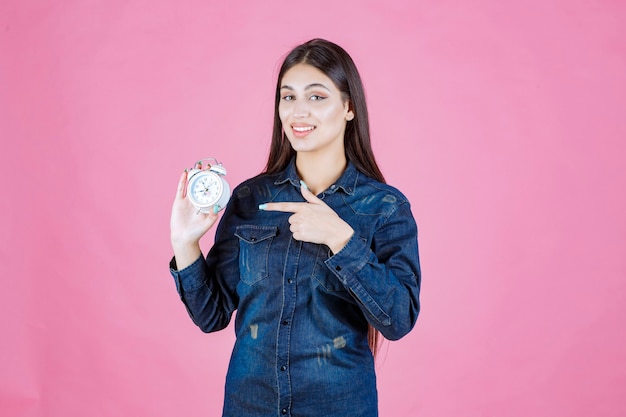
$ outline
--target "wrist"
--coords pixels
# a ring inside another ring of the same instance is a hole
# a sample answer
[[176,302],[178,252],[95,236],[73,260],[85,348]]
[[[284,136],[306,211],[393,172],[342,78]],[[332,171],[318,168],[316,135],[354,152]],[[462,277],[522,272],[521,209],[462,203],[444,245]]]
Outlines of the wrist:
[[334,255],[343,249],[350,240],[354,234],[354,230],[348,225],[347,228],[343,229],[340,234],[339,232],[334,239],[327,245]]
[[177,269],[180,270],[190,265],[194,262],[200,257],[202,253],[200,248],[199,243],[176,243],[172,242],[172,247],[174,252],[174,256],[176,261]]
[[201,236],[198,237],[191,233],[170,233],[170,243],[174,250],[178,249],[183,250],[199,247],[200,241]]

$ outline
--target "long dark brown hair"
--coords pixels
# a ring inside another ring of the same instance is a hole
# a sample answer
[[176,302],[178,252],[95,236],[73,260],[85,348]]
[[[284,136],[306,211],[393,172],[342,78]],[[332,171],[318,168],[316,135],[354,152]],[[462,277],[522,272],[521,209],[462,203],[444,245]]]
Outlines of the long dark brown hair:
[[[364,89],[359,73],[352,59],[344,49],[333,43],[323,39],[313,39],[295,48],[287,54],[278,72],[275,100],[274,119],[272,138],[268,159],[264,172],[270,174],[280,172],[286,168],[295,153],[289,142],[284,136],[283,129],[278,110],[281,97],[280,90],[283,76],[290,69],[298,64],[308,64],[318,69],[331,79],[349,105],[354,114],[354,118],[347,122],[344,138],[344,146],[347,160],[351,161],[357,169],[366,175],[381,182],[385,182],[383,175],[377,164],[371,147],[368,114]],[[373,354],[376,355],[381,334],[369,324],[368,343]]]

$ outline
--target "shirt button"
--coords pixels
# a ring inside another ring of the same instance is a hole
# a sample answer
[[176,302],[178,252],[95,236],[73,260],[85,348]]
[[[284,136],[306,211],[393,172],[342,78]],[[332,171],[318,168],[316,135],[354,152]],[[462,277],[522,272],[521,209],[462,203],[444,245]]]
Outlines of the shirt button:
[[289,322],[287,320],[283,320],[285,321],[282,321],[283,326],[284,325],[288,325]]
[[286,371],[287,367],[283,365],[284,366],[281,366],[280,370],[282,371]]
[[281,412],[283,415],[287,414],[288,410],[285,408],[284,407],[281,411]]
[[291,283],[292,285],[293,281],[292,279],[288,279],[287,281],[290,285]]
[[339,265],[335,267],[336,271],[341,271],[342,267],[341,269],[341,265],[340,267]]

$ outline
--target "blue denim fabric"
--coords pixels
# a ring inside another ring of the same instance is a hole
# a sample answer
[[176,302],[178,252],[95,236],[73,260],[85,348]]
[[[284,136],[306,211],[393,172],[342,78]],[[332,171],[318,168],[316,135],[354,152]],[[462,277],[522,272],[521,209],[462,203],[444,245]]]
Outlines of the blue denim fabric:
[[419,312],[420,272],[416,225],[407,200],[397,189],[364,176],[350,163],[337,183],[318,196],[356,231],[341,252],[334,254],[326,246],[293,240],[289,227],[289,213],[258,211],[259,203],[304,200],[299,190],[300,182],[293,160],[283,173],[272,175],[260,175],[245,182],[236,188],[216,231],[215,243],[208,256],[177,272],[174,260],[170,266],[179,293],[194,323],[207,333],[225,328],[236,310],[236,339],[227,375],[223,416],[377,417],[377,395],[374,362],[367,342],[368,322],[390,340],[400,339],[413,328]]

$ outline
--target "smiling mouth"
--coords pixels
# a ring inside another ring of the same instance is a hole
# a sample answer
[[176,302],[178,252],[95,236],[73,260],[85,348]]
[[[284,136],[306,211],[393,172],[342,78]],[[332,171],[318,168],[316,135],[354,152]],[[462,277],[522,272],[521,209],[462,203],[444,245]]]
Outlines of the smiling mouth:
[[312,126],[308,126],[304,127],[300,126],[292,126],[292,129],[297,132],[302,133],[311,131],[316,127]]

